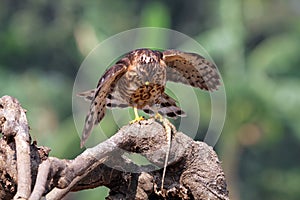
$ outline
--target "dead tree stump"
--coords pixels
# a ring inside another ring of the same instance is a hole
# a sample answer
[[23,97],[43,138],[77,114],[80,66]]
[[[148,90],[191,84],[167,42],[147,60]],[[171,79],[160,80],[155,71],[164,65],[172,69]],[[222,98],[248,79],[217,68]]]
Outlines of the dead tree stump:
[[[197,142],[180,132],[173,134],[169,160],[164,185],[165,191],[160,191],[163,164],[167,148],[166,134],[162,125],[153,119],[141,121],[121,128],[114,136],[92,148],[87,149],[73,160],[61,159],[48,156],[50,149],[46,147],[38,147],[35,142],[31,142],[25,111],[16,99],[5,95],[0,100],[0,131],[2,135],[0,142],[0,199],[42,199],[60,199],[70,192],[104,186],[111,190],[107,199],[187,199],[212,200],[229,199],[225,177],[217,156],[213,149],[203,142]],[[151,164],[140,167],[124,156],[125,152],[142,154]]]

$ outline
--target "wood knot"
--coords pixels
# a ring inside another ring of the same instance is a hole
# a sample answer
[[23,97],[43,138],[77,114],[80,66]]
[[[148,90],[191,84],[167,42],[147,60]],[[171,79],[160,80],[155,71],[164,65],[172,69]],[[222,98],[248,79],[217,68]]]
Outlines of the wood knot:
[[6,120],[7,119],[3,116],[1,117],[0,118],[0,125],[4,124]]

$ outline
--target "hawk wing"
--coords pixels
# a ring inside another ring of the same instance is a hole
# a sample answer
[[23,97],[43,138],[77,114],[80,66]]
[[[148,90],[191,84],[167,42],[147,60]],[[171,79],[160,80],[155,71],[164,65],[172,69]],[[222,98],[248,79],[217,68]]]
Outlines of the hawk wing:
[[84,96],[87,100],[91,100],[90,108],[85,120],[85,123],[84,128],[82,133],[81,144],[81,149],[91,133],[92,129],[93,129],[94,125],[96,125],[101,121],[105,114],[106,106],[106,98],[107,96],[111,91],[112,86],[115,84],[126,71],[127,67],[124,63],[118,63],[107,70],[104,74],[99,81],[96,89],[92,90],[79,94],[80,96]]
[[179,82],[185,84],[205,90],[212,91],[217,89],[220,84],[220,78],[217,70],[215,65],[203,57],[197,54],[193,53],[189,53],[183,52],[176,50],[167,50],[163,52],[163,59],[167,66],[167,81]]

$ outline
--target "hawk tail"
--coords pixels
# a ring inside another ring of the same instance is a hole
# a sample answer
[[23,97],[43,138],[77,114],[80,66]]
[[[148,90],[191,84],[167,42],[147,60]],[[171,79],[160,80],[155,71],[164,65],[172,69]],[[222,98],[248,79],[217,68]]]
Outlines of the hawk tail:
[[96,89],[91,89],[93,90],[90,90],[83,92],[77,94],[77,96],[82,97],[87,101],[92,101],[95,95]]
[[161,114],[163,116],[176,119],[176,118],[181,117],[185,117],[186,115],[184,111],[179,107],[176,105],[176,101],[171,97],[164,93],[163,93],[160,99],[160,104],[159,102],[158,107],[152,106],[154,107],[150,107],[148,106],[143,109],[143,111],[151,115],[153,115],[157,113]]
[[86,117],[84,126],[82,134],[81,142],[80,144],[81,148],[83,147],[86,141],[90,135],[94,126],[98,124],[101,121],[105,114],[105,101],[102,101],[101,96],[95,96],[95,99],[92,100],[89,112],[87,116]]

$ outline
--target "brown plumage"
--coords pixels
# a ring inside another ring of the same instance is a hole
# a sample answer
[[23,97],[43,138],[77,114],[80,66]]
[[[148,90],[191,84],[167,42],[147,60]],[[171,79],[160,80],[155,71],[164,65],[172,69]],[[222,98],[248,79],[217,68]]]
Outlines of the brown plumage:
[[94,126],[100,122],[104,116],[106,108],[122,107],[132,107],[143,110],[147,113],[152,115],[158,113],[164,116],[175,118],[182,116],[186,114],[176,104],[175,100],[164,93],[166,81],[178,82],[209,91],[216,90],[220,84],[220,78],[215,65],[198,54],[182,52],[177,50],[167,50],[162,52],[148,49],[138,49],[128,53],[114,65],[106,71],[99,81],[96,89],[80,94],[82,96],[91,101],[90,109],[85,121],[81,142],[81,146],[83,146]]

